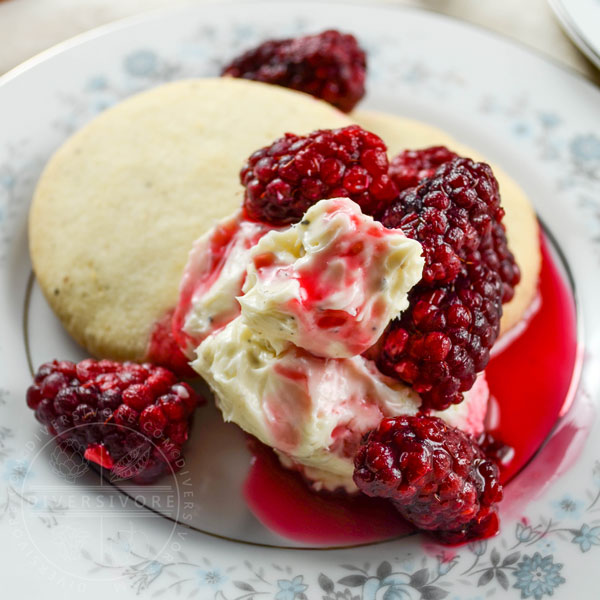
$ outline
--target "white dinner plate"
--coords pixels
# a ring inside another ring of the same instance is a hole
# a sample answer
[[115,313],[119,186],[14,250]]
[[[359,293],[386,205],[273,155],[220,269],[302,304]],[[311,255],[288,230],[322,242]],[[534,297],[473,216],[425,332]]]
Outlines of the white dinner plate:
[[[302,600],[360,600],[524,598],[597,598],[600,581],[600,428],[593,415],[600,395],[597,364],[600,348],[600,93],[592,84],[498,36],[432,12],[372,5],[313,2],[220,2],[158,12],[104,27],[58,46],[0,78],[0,568],[3,597],[85,598],[136,597]],[[195,457],[179,475],[148,489],[115,489],[83,465],[69,461],[40,430],[23,398],[31,377],[29,368],[51,358],[82,358],[82,351],[66,337],[31,277],[26,230],[28,205],[39,174],[54,149],[71,133],[102,110],[134,93],[174,79],[217,75],[225,60],[264,39],[317,31],[332,27],[355,33],[369,54],[368,94],[362,106],[417,118],[441,127],[504,167],[525,189],[548,230],[560,248],[574,280],[584,360],[579,389],[573,405],[538,455],[508,487],[501,511],[501,533],[495,538],[457,548],[442,548],[420,535],[359,547],[314,549],[283,539],[260,525],[232,486],[248,468],[248,458],[232,460],[228,452],[242,443],[237,428],[218,424],[218,416],[208,408],[198,413],[187,454]],[[549,477],[547,463],[558,465]],[[204,460],[201,479],[195,468]]]
[[550,5],[554,11],[565,32],[577,46],[596,66],[600,69],[600,0],[549,0]]

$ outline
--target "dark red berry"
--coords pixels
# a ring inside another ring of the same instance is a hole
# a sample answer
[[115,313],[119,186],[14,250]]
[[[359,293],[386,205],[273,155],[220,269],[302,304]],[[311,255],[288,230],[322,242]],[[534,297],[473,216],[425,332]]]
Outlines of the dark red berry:
[[106,390],[99,394],[96,393],[95,389],[89,388],[82,388],[86,390],[86,395],[97,398],[97,405],[98,409],[102,409],[107,408],[113,411],[117,409],[122,403],[122,395],[119,389],[112,389]]
[[153,438],[157,438],[161,437],[169,421],[161,406],[155,405],[150,405],[144,409],[140,415],[140,428],[142,432]]
[[490,433],[484,431],[477,439],[477,443],[488,458],[496,463],[501,470],[508,465],[514,456],[514,448],[506,444]]
[[126,428],[135,428],[138,422],[139,416],[139,412],[127,405],[122,404],[116,408],[116,409],[113,413],[113,418],[115,423],[122,426]]
[[[67,415],[72,414],[75,409],[80,403],[80,399],[76,389],[77,388],[66,385],[59,389],[55,395],[54,402],[54,409],[57,414],[63,414]],[[53,376],[49,376],[47,380],[51,378]]]
[[162,409],[165,414],[171,421],[175,421],[185,419],[188,414],[188,410],[186,405],[181,398],[175,394],[170,393],[160,397],[157,403]]
[[[433,177],[424,179],[418,186],[402,191],[397,200],[383,212],[381,219],[386,227],[402,229],[407,236],[417,240],[422,244],[425,263],[422,281],[409,292],[409,308],[390,324],[379,345],[378,366],[385,373],[408,383],[421,395],[423,408],[441,410],[462,401],[464,392],[471,388],[478,373],[487,365],[491,348],[498,336],[503,302],[510,297],[519,276],[513,256],[508,249],[501,220],[503,215],[497,182],[487,165],[460,158],[454,158],[438,167]],[[509,280],[503,279],[502,272],[510,273]]]
[[35,411],[35,415],[38,421],[42,424],[52,426],[52,421],[58,416],[54,410],[53,405],[53,400],[47,398],[43,398],[39,403]]
[[397,188],[388,175],[388,162],[385,145],[379,137],[355,125],[336,130],[319,130],[306,137],[289,134],[252,154],[241,171],[240,178],[245,188],[244,206],[247,216],[251,219],[277,225],[289,224],[299,221],[308,208],[323,198],[348,197],[360,205],[365,214],[375,214],[390,203],[397,195]]
[[76,364],[76,376],[81,383],[96,378],[96,376],[113,370],[111,366],[111,361],[103,360],[98,361],[93,359],[85,359]]
[[390,177],[394,180],[400,192],[408,188],[417,186],[422,180],[433,176],[438,167],[459,156],[442,145],[423,149],[415,150],[405,150],[391,160],[389,171]]
[[221,74],[273,84],[304,92],[324,100],[346,112],[351,111],[365,93],[366,57],[354,36],[331,30],[319,34],[289,39],[267,41],[259,46],[244,53],[223,69]]
[[33,410],[36,410],[43,398],[40,387],[34,384],[28,388],[27,392],[26,397],[27,406]]
[[[36,417],[52,435],[58,435],[61,442],[71,444],[71,448],[80,448],[83,456],[107,469],[114,469],[115,474],[139,483],[150,483],[171,468],[180,468],[181,446],[187,439],[188,419],[199,402],[198,396],[188,384],[179,382],[173,373],[163,368],[147,364],[121,363],[105,360],[86,359],[77,364],[56,361],[42,365],[35,377],[35,383],[27,390],[27,404],[35,411]],[[161,451],[162,446],[168,446],[168,454]],[[158,398],[169,398],[168,402],[158,402]]]
[[138,411],[141,411],[148,406],[154,401],[152,390],[148,385],[140,383],[134,383],[123,391],[122,397],[123,403]]
[[88,425],[96,421],[97,415],[97,411],[92,407],[86,404],[78,404],[73,410],[71,414],[74,428],[83,425]]
[[171,387],[177,383],[177,378],[175,374],[167,369],[159,366],[154,368],[147,380],[146,385],[151,389],[154,396],[159,396],[166,393]]
[[167,425],[166,432],[167,437],[174,443],[177,445],[183,445],[187,441],[188,437],[188,428],[183,426],[183,422],[179,421],[178,422],[174,422]]
[[404,518],[420,529],[432,532],[442,541],[449,543],[461,543],[472,539],[492,536],[498,531],[497,504],[502,499],[502,487],[499,482],[499,471],[495,463],[490,461],[472,438],[460,430],[449,426],[440,418],[426,416],[384,418],[378,427],[365,437],[355,457],[354,481],[362,492],[370,496],[389,498]]
[[[464,165],[471,173],[471,186],[490,207],[492,219],[491,235],[481,236],[481,225],[487,223],[486,215],[473,215],[471,208],[469,218],[473,225],[478,228],[481,239],[478,247],[483,261],[493,270],[498,272],[503,283],[503,303],[510,301],[514,295],[514,287],[520,282],[520,272],[512,254],[508,248],[504,226],[501,221],[504,212],[498,213],[496,207],[500,205],[500,198],[497,184],[487,165],[479,165],[460,157],[445,147],[439,146],[416,150],[406,150],[394,158],[390,163],[389,173],[400,191],[417,186],[425,179],[434,177],[439,167],[453,161],[457,166],[462,160]],[[459,223],[457,230],[446,229],[447,242],[455,248],[465,238]],[[434,222],[426,212],[424,203],[421,209],[421,219]],[[441,251],[440,256],[443,260],[444,251],[448,257],[452,258],[449,247]],[[493,190],[491,202],[486,199],[489,190]],[[442,199],[442,204],[447,205],[440,194],[438,202]],[[387,220],[395,220],[388,212]],[[456,194],[457,201],[461,194]],[[432,268],[442,268],[438,265]],[[432,200],[430,195],[429,204]]]
[[396,201],[384,210],[380,220],[387,227],[401,229],[407,236],[417,240],[422,244],[426,261],[423,276],[424,283],[450,283],[458,276],[468,255],[480,249],[483,243],[491,238],[493,223],[500,223],[504,212],[500,205],[500,198],[498,184],[489,166],[466,159],[457,158],[441,166],[433,177],[422,181],[419,186],[402,191]]
[[[190,367],[188,358],[185,357],[174,336],[173,325],[173,311],[169,311],[160,319],[155,323],[152,329],[147,350],[147,359],[154,365],[160,365],[165,368],[168,372],[173,373],[180,377],[196,377],[197,373]],[[157,374],[156,376],[159,380],[161,376]]]
[[69,380],[65,375],[57,371],[51,373],[41,381],[40,389],[41,395],[45,398],[54,398],[59,391],[66,385],[68,384]]
[[188,383],[183,382],[172,386],[172,392],[183,402],[186,407],[189,415],[193,412],[198,405],[199,401],[204,400],[200,397],[199,397],[189,385]]
[[466,274],[452,283],[432,291],[419,283],[409,294],[409,308],[390,324],[383,335],[377,360],[378,367],[385,373],[409,384],[421,395],[423,408],[441,410],[462,401],[464,392],[470,389],[475,382],[476,374],[485,368],[489,360],[490,350],[498,335],[501,315],[502,284],[497,274],[481,265],[468,265]]

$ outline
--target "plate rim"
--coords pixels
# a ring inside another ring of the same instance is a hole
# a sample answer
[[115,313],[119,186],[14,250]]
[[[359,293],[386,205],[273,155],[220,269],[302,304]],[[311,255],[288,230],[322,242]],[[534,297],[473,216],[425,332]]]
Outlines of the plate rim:
[[583,33],[564,4],[563,0],[547,0],[563,31],[578,50],[582,52],[587,59],[598,69],[600,69],[600,45],[598,49],[588,41],[588,39]]
[[[102,35],[105,29],[107,34],[114,30],[115,23],[111,23],[91,31],[83,33],[57,45],[60,49],[54,54],[59,54],[63,50],[62,46],[66,44],[68,48],[77,46],[79,38],[84,38],[83,41],[89,37],[94,38],[99,36],[98,29]],[[479,30],[483,30],[486,35],[497,33],[467,22],[454,18],[447,15],[442,15],[436,11],[430,10],[422,10],[417,7],[416,8],[415,12],[422,12],[433,13],[445,19],[448,18],[454,21],[458,21],[464,25],[472,26]],[[559,67],[563,71],[571,74],[582,80],[587,81],[585,77],[576,72],[572,72],[569,68],[562,65],[554,65]],[[136,16],[134,17],[128,17],[119,21],[120,24],[127,26],[130,21],[135,21],[142,16]],[[522,46],[519,43],[506,37],[501,34],[497,34],[503,39],[513,45]],[[364,2],[338,2],[336,3],[347,4],[354,4],[360,6],[369,6]],[[160,9],[157,11],[148,11],[147,13],[143,13],[143,20],[147,19],[149,13],[162,13],[164,9]],[[411,9],[414,7],[399,7],[395,6],[381,5],[382,7],[390,9],[396,8]],[[227,4],[249,5],[253,3],[249,2],[241,1],[243,2],[227,2]],[[166,9],[169,12],[177,12],[179,7],[170,7]],[[226,4],[219,2],[212,2],[209,4],[218,5]],[[587,82],[592,84],[592,88],[598,90],[594,83],[589,81]],[[43,63],[45,59],[43,59],[31,66]],[[546,56],[541,57],[548,62],[553,63],[553,60],[548,61]],[[74,40],[77,42],[70,45],[66,42],[71,42]],[[4,82],[3,78],[0,78],[0,84]],[[265,0],[261,2],[254,2],[259,3],[266,4]],[[311,549],[298,548],[301,550],[309,550]],[[42,53],[42,55],[46,54],[47,50]],[[22,72],[27,72],[27,67]],[[532,50],[530,49],[525,46],[526,50]],[[266,0],[272,2],[275,0]],[[533,54],[538,54],[537,52],[533,52]],[[390,539],[385,541],[389,543]],[[334,4],[334,2],[330,2],[330,4]],[[52,55],[50,53],[49,59]],[[29,62],[28,60],[24,65]]]
[[[187,0],[175,6],[166,6],[147,9],[140,13],[119,18],[69,37],[31,56],[0,75],[0,89],[16,78],[55,56],[86,42],[110,33],[142,22],[160,18],[160,16],[208,6],[216,7],[226,5],[249,6],[259,4],[280,4],[282,0],[204,0],[200,3],[193,0]],[[538,58],[551,64],[590,86],[600,93],[600,85],[584,73],[537,48],[529,45],[526,42],[480,24],[465,20],[458,16],[444,13],[430,7],[391,3],[385,0],[326,0],[325,4],[334,4],[364,7],[394,11],[395,10],[431,14],[442,20],[449,20],[464,26],[478,30],[510,45],[514,45]],[[288,4],[323,4],[322,0],[290,0]],[[547,0],[551,5],[560,0]]]

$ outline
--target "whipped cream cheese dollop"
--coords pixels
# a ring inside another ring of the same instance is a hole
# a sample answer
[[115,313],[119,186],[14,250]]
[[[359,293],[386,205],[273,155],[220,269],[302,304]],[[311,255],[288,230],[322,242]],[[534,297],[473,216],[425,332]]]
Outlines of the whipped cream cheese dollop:
[[223,220],[195,241],[189,254],[186,266],[180,285],[179,301],[174,314],[174,333],[178,342],[189,358],[193,358],[195,348],[210,334],[224,326],[240,314],[240,306],[236,297],[241,294],[251,250],[263,236],[274,228],[266,224],[245,220],[242,216],[242,210]]
[[388,229],[368,215],[364,215],[357,203],[345,198],[320,200],[310,208],[299,223],[284,230],[269,232],[252,248],[242,295],[239,300],[243,317],[250,328],[262,335],[276,348],[281,350],[290,342],[318,356],[335,358],[350,357],[363,353],[377,341],[390,321],[408,306],[408,291],[421,279],[424,262],[420,243],[406,237],[401,231]]
[[[238,214],[199,240],[190,256],[177,313],[185,316],[183,333],[191,344],[197,339],[196,358],[191,364],[212,388],[224,419],[233,422],[275,450],[285,466],[297,469],[313,482],[314,488],[357,490],[352,479],[354,455],[364,433],[376,427],[384,416],[416,415],[422,400],[413,389],[381,373],[362,353],[376,342],[391,319],[408,306],[408,292],[420,279],[423,266],[420,244],[362,214],[358,205],[348,199],[322,200],[308,210],[300,223],[279,231],[245,220]],[[461,404],[436,414],[451,424],[473,434],[481,433],[489,394],[483,374]]]
[[[276,450],[284,466],[296,468],[312,481],[315,488],[357,490],[353,481],[353,457],[365,432],[377,427],[382,417],[417,414],[421,400],[417,393],[403,384],[382,374],[372,362],[360,355],[349,358],[325,358],[316,356],[292,344],[279,353],[267,339],[248,326],[239,316],[200,344],[193,366],[205,379],[216,394],[217,403],[226,421],[231,421]],[[475,434],[482,430],[488,395],[485,379],[481,377],[461,404],[437,414],[453,425]]]

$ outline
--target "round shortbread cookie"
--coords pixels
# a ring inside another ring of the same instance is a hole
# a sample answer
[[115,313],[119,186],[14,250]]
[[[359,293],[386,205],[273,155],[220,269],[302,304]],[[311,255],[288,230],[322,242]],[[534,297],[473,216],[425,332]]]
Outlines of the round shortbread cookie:
[[342,127],[351,123],[341,112],[310,96],[271,85],[231,78],[178,81],[138,95],[105,112],[74,135],[53,156],[40,179],[31,208],[29,225],[30,251],[36,276],[45,296],[69,333],[93,355],[121,359],[143,360],[147,358],[151,331],[177,302],[179,282],[192,242],[219,220],[239,209],[243,194],[238,174],[247,156],[287,132],[306,134],[316,129]]
[[[503,207],[506,213],[504,219],[509,246],[521,270],[522,275],[520,283],[516,286],[514,299],[503,306],[503,314],[501,322],[501,336],[521,321],[536,296],[541,262],[541,255],[539,241],[539,225],[534,211],[526,196],[517,183],[498,166],[490,163],[500,186]],[[359,110],[350,114],[351,119],[364,128],[380,136],[387,145],[390,158],[407,149],[415,149],[440,145],[445,146],[462,156],[485,162],[489,162],[477,152],[456,141],[442,130],[424,123],[388,114]]]

